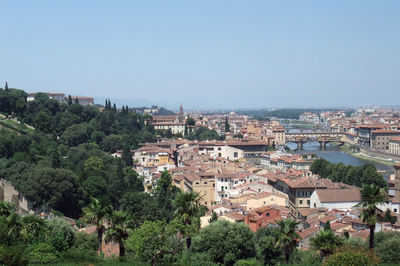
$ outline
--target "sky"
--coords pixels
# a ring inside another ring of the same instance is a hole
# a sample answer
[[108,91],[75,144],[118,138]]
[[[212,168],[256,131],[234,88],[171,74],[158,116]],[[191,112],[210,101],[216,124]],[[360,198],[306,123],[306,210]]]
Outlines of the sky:
[[66,0],[48,1],[0,0],[0,88],[7,81],[10,86],[30,92],[42,91],[94,97],[100,104],[106,98],[131,106],[160,105],[177,110],[182,103],[185,109],[198,108],[228,108],[315,107],[332,107],[372,105],[399,105],[400,91],[400,1],[341,0],[331,1],[266,1],[203,0],[199,1],[117,1],[80,1]]

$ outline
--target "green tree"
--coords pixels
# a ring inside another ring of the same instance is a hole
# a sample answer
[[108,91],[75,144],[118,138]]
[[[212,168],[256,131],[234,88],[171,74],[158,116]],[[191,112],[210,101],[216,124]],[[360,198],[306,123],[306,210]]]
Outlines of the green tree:
[[355,248],[343,247],[343,249],[330,256],[325,259],[323,266],[346,266],[350,265],[359,266],[369,265],[370,266],[379,265],[379,260],[376,255],[372,252],[370,252],[361,248]]
[[225,132],[230,132],[230,126],[228,121],[228,117],[226,115],[225,120]]
[[283,263],[285,259],[284,254],[280,248],[275,245],[276,239],[279,232],[276,228],[266,227],[262,227],[257,231],[255,235],[255,239],[257,259],[265,265],[274,265],[278,264]]
[[298,222],[290,219],[285,219],[287,220],[283,220],[277,221],[278,231],[278,233],[276,239],[276,246],[280,248],[284,251],[286,262],[289,262],[289,259],[290,255],[296,247],[297,241],[300,237],[296,231],[297,229]]
[[46,222],[49,229],[48,235],[49,239],[49,241],[54,248],[58,251],[63,252],[61,251],[65,251],[71,247],[74,243],[74,239],[75,235],[74,231],[68,223],[62,218],[54,218]]
[[60,160],[60,155],[57,149],[54,149],[54,150],[51,155],[51,164],[53,168],[60,168],[61,163]]
[[378,244],[374,250],[379,257],[382,261],[383,263],[392,264],[400,264],[400,259],[398,255],[400,251],[400,237],[392,237],[383,241],[382,243]]
[[311,239],[311,246],[313,249],[318,251],[325,257],[334,253],[334,251],[340,247],[343,243],[343,240],[338,236],[333,233],[332,230],[328,229],[323,229],[325,230],[320,231],[315,237]]
[[49,133],[51,132],[53,128],[52,125],[52,119],[48,113],[44,111],[39,111],[36,115],[34,119],[34,124],[35,128],[39,130],[44,132]]
[[15,209],[13,205],[13,204],[10,203],[5,201],[0,201],[0,216],[9,216],[13,211],[14,213]]
[[378,219],[377,212],[377,205],[389,202],[389,197],[387,193],[384,188],[376,186],[374,183],[369,185],[365,185],[360,189],[360,193],[361,199],[357,206],[361,207],[362,209],[360,217],[363,222],[367,225],[370,231],[369,244],[369,248],[373,250],[374,244],[374,238],[375,226]]
[[71,146],[76,146],[83,143],[87,142],[88,138],[88,128],[86,123],[83,123],[79,124],[75,124],[67,128],[63,133],[60,138],[60,141],[64,144]]
[[241,259],[245,259],[254,257],[255,253],[254,235],[247,225],[240,223],[233,223],[226,221],[218,221],[212,223],[200,231],[198,235],[193,238],[192,248],[193,252],[202,253],[208,255],[213,262],[229,265],[233,265],[237,261]]
[[200,227],[200,217],[204,216],[207,211],[207,207],[201,205],[201,200],[202,198],[198,192],[182,192],[178,194],[173,202],[174,208],[175,206],[174,216],[183,223],[185,232],[180,232],[186,235],[186,246],[189,251],[191,244],[191,234],[198,231]]
[[397,222],[397,218],[396,216],[391,214],[391,210],[389,209],[388,208],[385,212],[383,219],[384,222],[391,222],[389,223],[393,224]]
[[119,245],[119,253],[120,257],[124,257],[125,255],[125,242],[128,237],[129,232],[130,230],[128,226],[129,226],[130,221],[128,216],[125,212],[121,211],[114,211],[111,216],[109,223],[110,226],[107,231],[106,234],[105,240],[108,241],[112,240],[116,241]]
[[164,221],[157,220],[153,222],[146,221],[129,236],[126,242],[127,249],[133,253],[135,257],[142,261],[150,263],[153,265],[161,264],[170,265],[174,260],[173,256],[179,254],[182,249],[183,241],[179,236],[178,232],[180,231],[180,223],[175,220],[168,224]]
[[133,161],[132,154],[130,148],[128,144],[125,144],[122,152],[121,158],[125,163],[127,166],[131,166],[133,165]]
[[95,198],[92,198],[90,204],[86,207],[83,208],[83,220],[88,223],[94,223],[96,226],[96,228],[98,236],[98,246],[99,248],[98,253],[100,254],[102,250],[102,246],[103,234],[105,230],[105,226],[104,226],[106,221],[109,217],[112,212],[112,208],[110,204],[104,199],[99,200]]
[[38,165],[32,169],[27,169],[23,173],[20,181],[21,185],[18,186],[20,191],[24,194],[26,198],[32,202],[34,208],[44,207],[50,209],[56,210],[61,212],[65,215],[71,217],[77,217],[80,212],[80,206],[79,202],[81,198],[76,175],[72,171],[65,169],[55,169]]
[[128,191],[123,197],[121,201],[121,209],[126,212],[131,216],[134,226],[138,227],[146,221],[153,221],[164,217],[161,215],[158,203],[155,197],[150,195],[149,193]]
[[214,222],[218,220],[218,216],[213,210],[211,213],[211,218],[210,216],[209,223],[210,223]]
[[170,220],[174,210],[172,203],[173,200],[177,191],[177,187],[173,186],[172,183],[171,177],[168,171],[167,172],[166,170],[162,172],[161,177],[158,181],[155,194],[159,207],[162,216],[166,218],[168,223],[169,219]]
[[186,119],[186,125],[190,127],[195,126],[195,120],[193,118],[189,117]]

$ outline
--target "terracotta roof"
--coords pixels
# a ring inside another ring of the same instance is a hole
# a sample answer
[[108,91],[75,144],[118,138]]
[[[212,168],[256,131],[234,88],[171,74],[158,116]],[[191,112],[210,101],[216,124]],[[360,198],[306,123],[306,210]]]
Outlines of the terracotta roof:
[[236,221],[237,222],[245,221],[244,220],[245,216],[237,212],[232,212],[222,215],[230,218]]
[[375,130],[371,132],[374,134],[388,134],[386,133],[393,134],[400,134],[400,131],[396,130]]
[[351,237],[365,239],[363,240],[368,239],[370,233],[369,230],[362,230],[355,232],[351,234]]
[[358,189],[324,189],[322,190],[316,190],[319,199],[322,203],[339,202],[359,202],[360,200],[360,193]]
[[302,239],[307,238],[311,236],[314,236],[319,230],[320,232],[320,228],[318,227],[310,227],[308,228],[303,230],[299,232],[300,238]]

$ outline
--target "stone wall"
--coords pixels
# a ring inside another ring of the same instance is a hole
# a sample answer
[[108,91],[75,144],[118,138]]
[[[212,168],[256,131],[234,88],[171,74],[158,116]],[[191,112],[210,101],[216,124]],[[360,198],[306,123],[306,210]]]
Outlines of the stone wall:
[[392,159],[395,161],[400,161],[400,156],[398,155],[392,154],[387,152],[379,151],[370,148],[362,147],[361,145],[360,150],[360,152],[365,154],[371,157],[375,157],[387,159]]
[[29,213],[30,207],[29,208],[30,205],[24,196],[18,191],[17,191],[11,183],[3,179],[0,179],[0,200],[13,203],[18,210],[22,213]]

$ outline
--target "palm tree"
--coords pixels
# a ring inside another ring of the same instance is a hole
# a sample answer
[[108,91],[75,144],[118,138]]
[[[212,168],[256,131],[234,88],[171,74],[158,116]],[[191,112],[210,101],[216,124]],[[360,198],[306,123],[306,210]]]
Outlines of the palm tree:
[[0,216],[7,216],[12,215],[10,214],[14,211],[14,207],[13,204],[10,203],[5,201],[0,201]]
[[[201,200],[202,198],[198,192],[183,192],[178,194],[176,198],[173,202],[175,208],[174,215],[177,218],[181,220],[186,229],[194,227],[197,231],[200,227],[200,217],[205,215],[207,211],[207,207],[201,205]],[[191,243],[191,235],[190,237],[191,232],[186,232],[187,237],[186,238],[186,243],[187,249],[190,249]]]
[[19,237],[20,239],[20,234],[22,226],[22,221],[21,217],[17,214],[16,213],[12,213],[8,216],[0,216],[0,243],[5,244],[9,246],[14,242],[18,241]]
[[33,241],[39,237],[45,230],[46,226],[45,220],[37,216],[31,215],[27,215],[22,217],[22,225],[20,233],[21,237],[28,241]]
[[106,238],[105,236],[106,241],[114,240],[114,241],[118,242],[119,246],[119,253],[120,257],[124,257],[125,253],[125,240],[128,238],[130,229],[129,229],[128,225],[130,221],[128,216],[125,212],[121,211],[114,211],[112,214],[110,221],[110,226],[108,230],[107,229]]
[[96,229],[98,233],[98,252],[100,253],[102,249],[102,244],[103,234],[105,230],[105,223],[109,216],[112,212],[112,207],[107,201],[103,200],[99,200],[95,198],[91,198],[91,202],[88,206],[83,208],[83,214],[84,212],[83,220],[88,223],[93,223],[96,225]]
[[362,209],[360,217],[363,222],[368,226],[370,231],[369,244],[369,248],[373,250],[374,241],[374,237],[375,225],[378,219],[377,212],[377,205],[384,203],[388,203],[389,199],[389,196],[384,188],[376,186],[375,184],[371,184],[365,185],[360,190],[360,195],[361,199],[357,206],[361,207]]
[[315,237],[311,239],[311,245],[314,250],[317,250],[321,252],[324,257],[333,253],[336,249],[342,245],[342,239],[338,236],[333,233],[332,230],[328,229],[326,230],[320,231]]
[[278,233],[276,237],[276,244],[275,242],[276,247],[281,249],[284,251],[285,255],[286,262],[290,261],[289,260],[290,255],[296,246],[297,241],[300,237],[298,233],[296,232],[297,226],[299,223],[296,221],[289,219],[277,221],[276,222],[278,226]]

